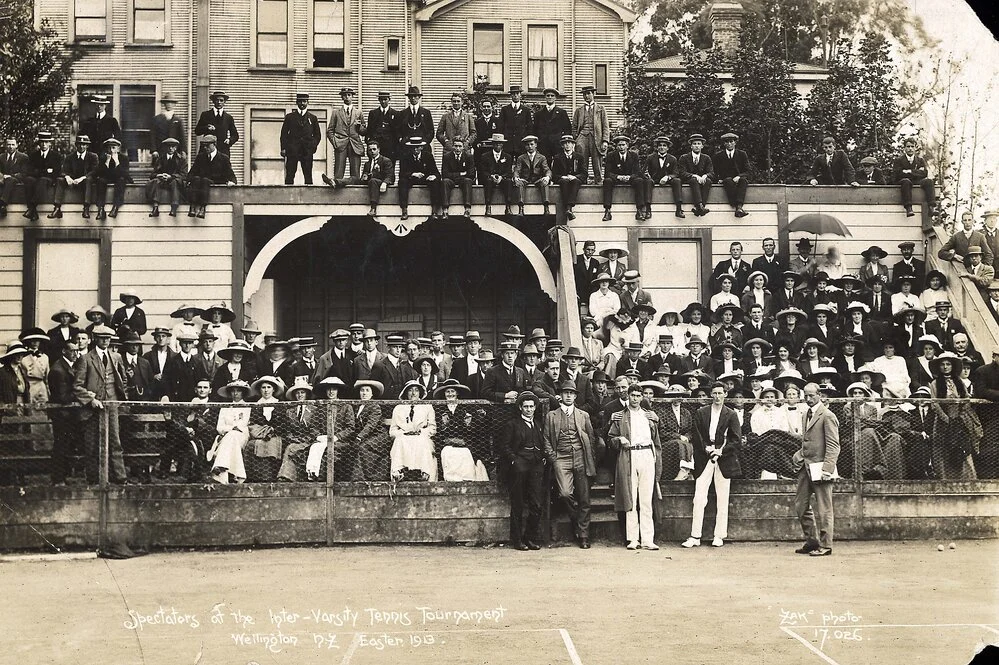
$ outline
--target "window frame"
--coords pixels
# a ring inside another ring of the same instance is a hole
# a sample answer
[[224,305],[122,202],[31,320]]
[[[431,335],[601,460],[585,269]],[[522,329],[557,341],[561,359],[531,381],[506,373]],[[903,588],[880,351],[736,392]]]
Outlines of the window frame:
[[[593,76],[593,86],[597,89],[594,94],[595,97],[610,97],[610,67],[608,63],[594,63]],[[597,85],[598,79],[597,72],[600,67],[604,68],[605,72],[604,76],[605,80],[605,86],[602,92]]]
[[[385,37],[385,47],[384,54],[385,58],[383,72],[401,72],[403,60],[404,60],[402,47],[403,41],[402,36],[390,35]],[[398,42],[398,63],[395,67],[391,67],[389,63],[389,48],[392,41]]]
[[[259,63],[258,42],[258,0],[251,0],[250,17],[250,38],[249,67],[270,70],[293,70],[293,4],[292,0],[274,0],[286,3],[286,30],[287,40],[284,64],[263,64]],[[280,34],[278,33],[265,33],[269,34]]]
[[26,227],[24,231],[23,244],[22,283],[22,327],[26,328],[36,325],[35,311],[37,299],[38,279],[38,271],[37,260],[39,243],[48,242],[83,243],[99,243],[99,251],[98,293],[100,304],[110,311],[111,297],[112,231],[111,227],[91,228],[61,228]]
[[467,26],[467,77],[469,89],[474,89],[475,83],[475,71],[474,34],[477,26],[501,26],[503,31],[502,48],[502,60],[503,82],[497,86],[490,85],[488,90],[504,92],[511,85],[510,72],[510,23],[506,20],[498,20],[484,21],[469,19]]
[[103,39],[92,39],[80,40],[77,35],[76,30],[76,23],[77,19],[76,10],[76,0],[68,0],[68,11],[69,15],[68,26],[68,42],[82,46],[93,46],[112,45],[113,15],[113,4],[112,0],[105,0],[105,17],[106,25],[105,34]]
[[[282,106],[258,104],[245,104],[243,108],[245,123],[245,140],[246,146],[243,152],[243,169],[245,184],[257,186],[267,186],[252,182],[253,175],[252,164],[254,158],[253,153],[254,113],[275,113],[280,112],[282,121],[284,116],[296,109],[294,105]],[[334,111],[334,107],[323,105],[314,106],[310,105],[308,110],[316,115],[319,120],[322,137],[320,144],[320,150],[325,148],[326,154],[325,161],[317,156],[313,163],[313,172],[314,176],[319,168],[323,172],[331,173],[334,167],[334,156],[331,144],[325,138],[327,128]],[[280,153],[280,146],[277,146],[277,153]],[[320,113],[325,113],[325,119]]]
[[522,73],[521,80],[525,94],[541,94],[543,88],[530,88],[529,67],[531,59],[529,53],[529,29],[535,27],[556,28],[556,43],[557,53],[554,59],[556,66],[555,83],[551,86],[561,91],[564,90],[563,79],[564,66],[563,57],[564,52],[563,45],[563,25],[561,20],[550,21],[542,20],[524,20],[522,24]]
[[[118,80],[108,81],[88,78],[73,81],[73,103],[77,109],[82,109],[80,94],[80,88],[97,87],[110,87],[112,91],[112,100],[110,112],[121,124],[121,91],[122,87],[139,86],[152,87],[154,91],[154,117],[159,108],[159,100],[161,96],[162,85],[161,81],[147,80]],[[151,164],[147,161],[137,160],[129,164],[134,173],[151,168]],[[74,129],[74,137],[79,131],[79,112],[73,118]],[[136,146],[136,150],[147,150],[146,146]],[[90,100],[85,99],[81,101],[85,103]],[[130,146],[124,145],[126,151]],[[122,133],[127,130],[123,126]]]
[[344,44],[344,67],[318,67],[313,65],[313,56],[315,37],[315,0],[308,0],[307,29],[307,54],[308,62],[307,71],[330,71],[339,72],[350,71],[351,65],[351,50],[350,45],[351,29],[351,0],[343,0],[344,10],[344,30],[343,34]]
[[128,0],[128,13],[127,17],[128,29],[126,46],[172,46],[172,33],[171,12],[172,0],[164,0],[164,39],[161,41],[137,40],[135,37],[135,0]]

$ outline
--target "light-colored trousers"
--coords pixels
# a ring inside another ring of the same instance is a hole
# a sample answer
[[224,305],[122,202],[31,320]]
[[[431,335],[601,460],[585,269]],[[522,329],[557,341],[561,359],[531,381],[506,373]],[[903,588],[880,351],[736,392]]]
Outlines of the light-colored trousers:
[[727,536],[729,501],[730,479],[724,477],[719,468],[717,463],[709,462],[696,479],[693,503],[693,516],[691,530],[691,537],[701,539],[704,512],[708,501],[708,492],[713,481],[715,483],[717,513],[714,531],[714,537],[724,540]]
[[639,541],[642,546],[652,545],[654,540],[654,526],[652,502],[656,479],[655,474],[655,456],[652,449],[631,451],[631,483],[632,505],[630,510],[626,514],[626,537],[629,542]]

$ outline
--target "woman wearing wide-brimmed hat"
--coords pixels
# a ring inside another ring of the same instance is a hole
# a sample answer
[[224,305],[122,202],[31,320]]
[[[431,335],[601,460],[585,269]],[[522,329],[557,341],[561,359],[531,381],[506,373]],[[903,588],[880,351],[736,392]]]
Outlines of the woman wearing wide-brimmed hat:
[[775,311],[773,294],[768,286],[768,277],[766,273],[760,270],[756,270],[751,272],[747,280],[747,290],[742,294],[740,303],[743,311],[748,313],[754,304],[760,305],[763,309],[763,317],[769,320]]
[[728,273],[724,273],[717,276],[716,281],[716,285],[720,290],[709,299],[709,307],[712,312],[717,312],[723,305],[730,305],[741,306],[740,296],[734,292],[736,282],[736,278],[732,275]]
[[137,306],[143,302],[134,289],[126,289],[119,294],[119,299],[124,305],[116,309],[111,318],[110,326],[118,332],[119,336],[123,334],[120,329],[124,326],[141,336],[145,334],[147,330],[146,316],[144,310]]
[[79,321],[79,317],[72,311],[66,308],[61,308],[50,317],[57,325],[48,330],[49,343],[47,349],[50,361],[54,363],[60,356],[63,348],[74,338],[79,329],[75,324]]
[[425,395],[432,395],[439,384],[438,376],[439,368],[434,359],[428,355],[424,355],[416,358],[413,362],[413,367],[417,375],[417,380],[423,388]]
[[876,245],[872,245],[860,254],[866,262],[864,266],[860,269],[859,276],[860,280],[864,283],[868,283],[871,278],[877,278],[883,285],[887,286],[889,279],[889,271],[886,265],[880,263],[888,256],[888,252]]
[[601,272],[592,280],[592,284],[598,288],[589,295],[588,309],[590,314],[596,322],[598,332],[602,331],[605,320],[617,312],[622,308],[620,296],[613,288],[615,281],[611,275],[605,272]]
[[272,405],[280,404],[285,388],[284,383],[276,377],[267,375],[257,379],[250,385],[251,396],[257,398],[253,405],[249,427],[249,450],[251,450],[254,462],[248,470],[248,478],[253,481],[271,482],[276,480],[284,448],[284,442],[279,432],[283,427],[285,411]]
[[603,351],[602,369],[613,379],[617,374],[617,364],[625,355],[624,350],[629,341],[638,341],[637,331],[632,327],[633,321],[630,311],[623,308],[615,314],[609,317],[605,323],[607,344]]
[[947,278],[941,271],[933,269],[927,272],[925,280],[925,287],[919,295],[920,301],[925,311],[930,312],[935,311],[936,302],[950,300],[947,289]]
[[480,407],[471,407],[461,404],[460,400],[470,396],[470,389],[453,379],[449,379],[440,383],[432,395],[435,400],[444,399],[446,403],[434,405],[437,427],[436,439],[441,445],[440,458],[443,481],[489,481],[489,476],[477,450],[471,447],[476,443],[481,443],[475,439],[476,433],[484,435],[483,429],[485,413]]
[[102,306],[98,305],[94,305],[86,311],[85,316],[90,323],[85,329],[89,336],[93,339],[93,331],[95,327],[109,325],[109,320],[110,316]]
[[967,391],[960,377],[962,362],[956,354],[945,352],[934,358],[931,367],[935,378],[929,387],[932,399],[930,405],[934,415],[931,438],[931,462],[937,478],[943,480],[977,480],[977,474],[971,454],[977,454],[983,433],[980,421],[968,401],[957,401],[939,402],[940,399],[956,400],[967,397]]
[[704,321],[708,310],[699,302],[691,302],[679,313],[682,320],[682,337],[674,337],[674,344],[679,354],[686,355],[688,350],[686,346],[692,337],[697,337],[706,344],[711,332],[710,326]]
[[438,476],[437,460],[435,456],[433,437],[436,433],[436,418],[432,405],[420,402],[427,396],[423,386],[416,380],[410,380],[404,386],[398,397],[403,403],[396,406],[393,410],[389,434],[393,441],[390,453],[391,469],[391,479],[395,481],[408,480],[437,481]]
[[249,424],[251,412],[250,404],[244,400],[250,394],[250,384],[241,380],[235,380],[218,389],[217,394],[233,404],[220,408],[216,429],[218,434],[212,447],[207,456],[211,464],[213,480],[222,484],[243,483],[246,479],[243,451],[249,440]]
[[236,336],[229,324],[235,320],[235,313],[225,305],[225,302],[209,305],[200,315],[202,319],[209,323],[205,328],[213,333],[217,337],[216,348],[223,348],[227,347],[229,343],[236,340]]
[[29,353],[20,340],[14,340],[8,344],[6,350],[0,357],[0,404],[24,404],[27,400],[27,383],[19,363],[20,359]]

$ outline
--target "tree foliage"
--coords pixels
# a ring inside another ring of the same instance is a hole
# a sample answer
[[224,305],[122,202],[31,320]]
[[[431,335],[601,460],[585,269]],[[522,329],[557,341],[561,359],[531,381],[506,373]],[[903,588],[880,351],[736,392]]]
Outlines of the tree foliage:
[[[865,33],[886,34],[904,50],[910,51],[932,42],[921,21],[909,8],[905,0],[740,0],[745,12],[743,28],[752,31],[755,36],[752,46],[777,54],[793,62],[826,64],[835,58],[841,43],[857,41]],[[679,54],[689,47],[704,49],[712,47],[709,11],[711,0],[638,0],[636,7],[640,13],[652,8],[650,23],[653,32],[644,40],[650,59]]]
[[13,0],[0,7],[0,100],[0,135],[17,137],[21,145],[31,145],[37,130],[50,130],[63,142],[68,142],[68,129],[71,125],[72,109],[65,101],[69,93],[73,65],[80,56],[79,51],[64,44],[45,21],[37,31],[34,26],[32,2],[25,0]]

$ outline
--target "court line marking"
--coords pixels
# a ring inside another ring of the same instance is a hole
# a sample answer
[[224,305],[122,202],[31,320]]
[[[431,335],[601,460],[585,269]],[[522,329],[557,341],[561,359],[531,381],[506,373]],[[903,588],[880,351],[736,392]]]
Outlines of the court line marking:
[[582,665],[582,662],[571,638],[567,630],[563,628],[558,629],[558,630],[566,647],[568,654],[573,665]]
[[830,665],[839,665],[839,663],[831,658],[804,638],[786,626],[782,626],[781,630],[792,637],[803,645]]
[[994,627],[984,624],[978,624],[978,626],[982,628],[990,631],[994,633],[999,634],[999,630]]

